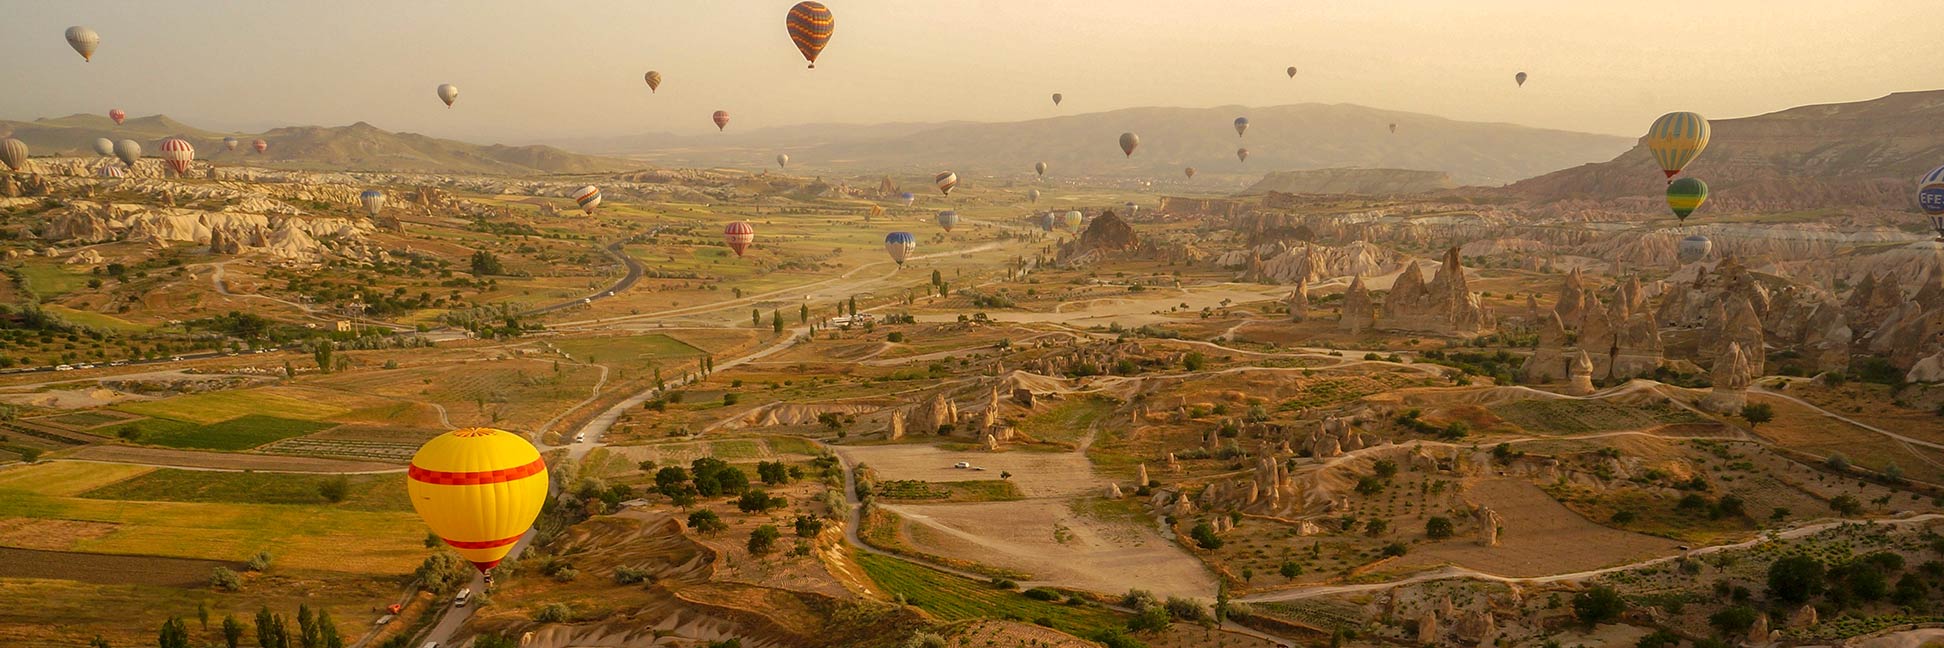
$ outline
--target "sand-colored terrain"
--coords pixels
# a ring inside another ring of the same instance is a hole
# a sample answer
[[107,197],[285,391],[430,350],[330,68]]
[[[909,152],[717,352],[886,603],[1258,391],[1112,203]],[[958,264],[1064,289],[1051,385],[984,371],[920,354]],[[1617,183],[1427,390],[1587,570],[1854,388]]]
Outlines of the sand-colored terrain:
[[1548,496],[1544,491],[1526,480],[1515,478],[1488,478],[1469,482],[1466,498],[1497,512],[1505,519],[1497,548],[1483,546],[1472,537],[1460,537],[1416,547],[1395,565],[1399,567],[1431,567],[1450,564],[1505,577],[1530,577],[1595,569],[1674,553],[1676,541],[1613,529],[1593,523]]

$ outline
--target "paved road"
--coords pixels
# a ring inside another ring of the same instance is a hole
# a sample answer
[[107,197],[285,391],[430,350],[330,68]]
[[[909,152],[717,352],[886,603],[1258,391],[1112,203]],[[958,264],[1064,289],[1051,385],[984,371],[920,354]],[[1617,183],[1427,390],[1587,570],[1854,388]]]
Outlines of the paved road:
[[575,299],[535,308],[519,313],[519,317],[524,317],[549,313],[590,303],[593,301],[612,297],[630,288],[643,276],[645,269],[639,262],[626,254],[622,249],[624,241],[617,241],[601,249],[607,255],[623,263],[627,269],[627,274],[606,289],[579,299]]

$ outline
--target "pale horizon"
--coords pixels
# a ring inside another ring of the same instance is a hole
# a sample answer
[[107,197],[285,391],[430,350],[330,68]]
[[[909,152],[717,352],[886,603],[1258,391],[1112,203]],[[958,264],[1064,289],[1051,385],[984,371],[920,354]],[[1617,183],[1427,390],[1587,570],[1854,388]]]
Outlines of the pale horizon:
[[[782,29],[789,0],[708,4],[601,2],[562,8],[511,2],[307,5],[208,3],[184,6],[126,2],[63,4],[10,2],[0,36],[0,118],[23,120],[123,109],[133,116],[164,114],[202,129],[256,131],[283,126],[338,126],[364,121],[385,129],[472,141],[511,143],[661,133],[714,134],[711,111],[730,110],[731,132],[797,125],[1015,121],[1131,108],[1351,104],[1455,119],[1634,137],[1659,113],[1685,109],[1725,119],[1939,87],[1929,65],[1943,49],[1915,28],[1931,17],[1919,3],[1880,1],[1839,6],[1804,3],[1588,3],[1572,6],[1509,0],[1452,5],[1424,0],[1368,8],[1249,0],[1208,7],[1165,2],[931,3],[849,0],[830,3],[838,29],[816,70],[808,70]],[[61,38],[69,25],[88,25],[103,37],[94,62],[85,64]],[[458,105],[448,110],[432,93],[440,82],[460,86]],[[667,78],[653,95],[640,76],[652,68]],[[1520,70],[1532,75],[1523,89],[1511,77]],[[1302,70],[1293,81],[1282,72],[1290,64]]]

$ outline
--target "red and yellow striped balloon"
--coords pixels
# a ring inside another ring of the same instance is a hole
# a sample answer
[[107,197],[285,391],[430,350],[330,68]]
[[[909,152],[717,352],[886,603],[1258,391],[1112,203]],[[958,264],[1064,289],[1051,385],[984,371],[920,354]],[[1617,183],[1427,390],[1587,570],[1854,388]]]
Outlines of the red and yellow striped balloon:
[[834,17],[827,7],[820,2],[806,1],[797,4],[791,8],[786,19],[786,29],[791,39],[808,62],[810,68],[814,68],[816,60],[834,32]]
[[532,444],[518,435],[491,428],[465,428],[443,434],[425,443],[413,457],[408,473],[407,490],[414,509],[432,531],[483,573],[499,563],[534,522],[548,495],[547,465]]

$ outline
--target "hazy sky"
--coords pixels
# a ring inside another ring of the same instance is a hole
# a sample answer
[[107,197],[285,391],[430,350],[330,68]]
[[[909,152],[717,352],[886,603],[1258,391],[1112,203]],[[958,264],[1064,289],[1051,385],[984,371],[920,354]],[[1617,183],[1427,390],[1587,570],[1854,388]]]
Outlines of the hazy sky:
[[[290,124],[340,125],[362,120],[384,128],[481,141],[659,132],[707,134],[713,109],[730,110],[734,129],[822,122],[1015,120],[1137,106],[1196,106],[1344,102],[1466,119],[1638,136],[1655,116],[1670,110],[1694,110],[1712,117],[1743,116],[1805,104],[1867,99],[1898,91],[1944,87],[1944,43],[1936,29],[1939,0],[1628,0],[829,0],[838,28],[817,69],[808,71],[783,30],[789,0],[446,1],[210,2],[0,0],[0,118],[21,119],[121,108],[135,116],[163,113],[206,128],[255,130]],[[93,63],[84,63],[63,41],[63,29],[77,23],[95,28],[104,40]],[[457,107],[448,111],[435,97],[434,86],[449,82],[462,88]],[[650,95],[641,77],[650,68],[666,75],[660,94]],[[1522,69],[1532,78],[1522,90],[1511,79]],[[1302,70],[1293,82],[1283,74],[1290,64]],[[1058,110],[1048,99],[1056,91],[1066,95]]]

